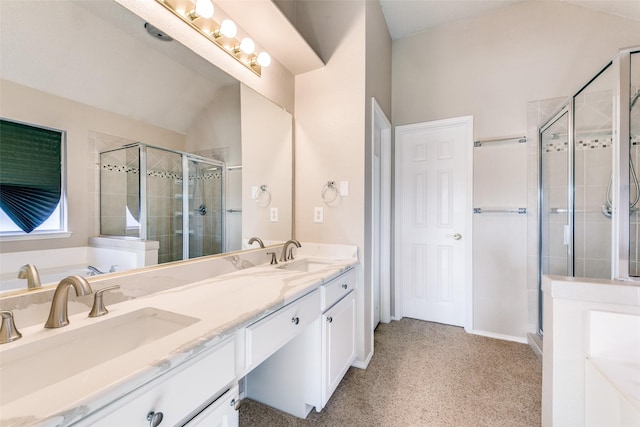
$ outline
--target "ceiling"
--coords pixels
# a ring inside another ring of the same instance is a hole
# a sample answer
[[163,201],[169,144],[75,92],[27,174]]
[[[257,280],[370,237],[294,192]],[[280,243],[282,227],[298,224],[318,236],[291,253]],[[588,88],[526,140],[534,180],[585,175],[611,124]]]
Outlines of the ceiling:
[[0,63],[0,77],[13,82],[184,134],[198,114],[213,102],[219,88],[237,84],[237,81],[179,43],[168,43],[151,37],[144,29],[144,21],[113,1],[43,1],[34,7],[35,1],[3,1],[0,10],[0,49],[2,56]]
[[601,12],[624,17],[640,21],[640,0],[634,0],[379,0],[391,35],[394,40],[424,31],[436,26],[468,18],[484,15],[522,1],[561,1]]

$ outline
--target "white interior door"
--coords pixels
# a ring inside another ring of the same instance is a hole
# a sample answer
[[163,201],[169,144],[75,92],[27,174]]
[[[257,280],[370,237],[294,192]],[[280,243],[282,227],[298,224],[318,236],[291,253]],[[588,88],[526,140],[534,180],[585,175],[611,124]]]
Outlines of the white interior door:
[[373,180],[372,185],[372,229],[371,252],[372,256],[371,273],[373,300],[373,329],[377,326],[379,322],[387,323],[391,321],[391,191],[391,125],[388,119],[373,97],[372,99],[372,138],[373,142],[372,163]]
[[396,265],[397,277],[399,284],[402,316],[466,327],[470,330],[471,280],[471,240],[472,116],[396,127],[396,219],[398,236]]

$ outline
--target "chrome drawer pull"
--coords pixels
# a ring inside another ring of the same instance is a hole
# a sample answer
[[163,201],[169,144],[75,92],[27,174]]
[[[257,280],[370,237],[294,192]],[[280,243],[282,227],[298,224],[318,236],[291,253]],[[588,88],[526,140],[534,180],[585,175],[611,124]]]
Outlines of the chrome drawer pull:
[[239,410],[241,405],[241,401],[240,400],[232,399],[230,403],[230,406],[234,408],[235,410]]
[[299,317],[293,317],[291,320],[293,324],[298,325],[300,320]]
[[147,419],[149,422],[150,427],[156,427],[162,422],[163,418],[163,413],[161,412],[149,412],[147,416]]
[[342,284],[342,288],[346,290],[348,287],[348,285],[346,284]]
[[328,317],[327,320],[329,323],[332,323],[333,320],[332,317]]

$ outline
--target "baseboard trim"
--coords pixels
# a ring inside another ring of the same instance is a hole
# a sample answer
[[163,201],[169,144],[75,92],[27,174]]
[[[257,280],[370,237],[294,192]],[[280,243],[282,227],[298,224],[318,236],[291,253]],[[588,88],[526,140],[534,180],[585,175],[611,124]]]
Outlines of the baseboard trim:
[[368,355],[365,360],[361,360],[355,359],[351,366],[362,369],[366,369],[371,360],[373,356],[373,351],[371,351]]
[[516,342],[524,344],[528,344],[528,341],[526,337],[520,337],[508,335],[500,334],[484,331],[474,330],[470,333],[477,335],[503,340]]
[[528,343],[532,350],[541,361],[542,361],[543,357],[543,339],[537,334],[533,333],[529,333],[528,336]]

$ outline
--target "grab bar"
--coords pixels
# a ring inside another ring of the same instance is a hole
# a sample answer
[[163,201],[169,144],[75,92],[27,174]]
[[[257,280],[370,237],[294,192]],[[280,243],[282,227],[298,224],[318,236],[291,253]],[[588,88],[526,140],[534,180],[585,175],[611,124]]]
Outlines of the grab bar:
[[526,214],[528,209],[524,208],[503,208],[505,209],[499,208],[473,208],[473,213],[475,214],[490,213],[509,213]]

